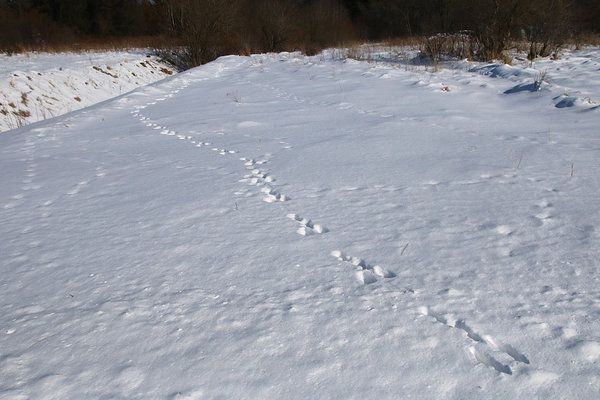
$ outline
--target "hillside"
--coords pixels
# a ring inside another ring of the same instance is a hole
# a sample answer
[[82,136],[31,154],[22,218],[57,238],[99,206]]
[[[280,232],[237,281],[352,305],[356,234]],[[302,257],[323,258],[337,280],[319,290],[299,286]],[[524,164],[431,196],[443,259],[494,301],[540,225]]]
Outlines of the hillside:
[[372,64],[338,57],[335,51],[312,57],[287,53],[224,58],[64,116],[0,134],[0,255],[0,398],[235,399],[359,398],[364,399],[596,398],[600,390],[600,215],[599,69],[600,49],[563,53],[561,60],[511,66],[460,62],[446,64],[438,73],[389,61]]

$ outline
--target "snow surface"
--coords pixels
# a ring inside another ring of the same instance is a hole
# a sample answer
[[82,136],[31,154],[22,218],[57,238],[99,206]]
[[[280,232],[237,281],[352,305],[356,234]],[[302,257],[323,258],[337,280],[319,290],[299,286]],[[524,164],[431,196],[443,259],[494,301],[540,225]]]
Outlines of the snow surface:
[[64,114],[68,112],[86,107],[130,91],[134,88],[152,83],[171,75],[175,70],[146,50],[132,50],[127,51],[71,53],[28,53],[9,56],[0,54],[0,132],[16,128],[34,122]]
[[[600,207],[600,113],[594,102],[600,98],[598,71],[600,49],[587,49],[546,64],[548,79],[538,90],[516,90],[534,82],[532,67],[458,62],[434,73],[388,65],[291,54],[226,57],[95,106],[0,135],[0,255],[0,398],[245,399],[317,398],[522,399],[596,399],[600,394]],[[565,87],[577,101],[558,107]]]

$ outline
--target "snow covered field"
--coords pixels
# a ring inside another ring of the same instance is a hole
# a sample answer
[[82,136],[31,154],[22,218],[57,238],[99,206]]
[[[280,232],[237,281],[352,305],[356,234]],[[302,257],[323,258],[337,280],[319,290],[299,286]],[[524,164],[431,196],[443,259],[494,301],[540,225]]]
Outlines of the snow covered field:
[[[392,399],[597,399],[600,394],[600,108],[600,48],[562,54],[562,60],[512,66],[458,62],[432,74],[416,68],[289,54],[228,57],[68,115],[0,134],[0,255],[0,398],[241,399],[321,398]],[[546,71],[545,82],[533,83]]]
[[144,50],[130,51],[71,53],[29,53],[10,56],[0,54],[0,132],[16,128],[34,122],[64,114],[128,92],[135,88],[160,80],[172,74],[175,70]]

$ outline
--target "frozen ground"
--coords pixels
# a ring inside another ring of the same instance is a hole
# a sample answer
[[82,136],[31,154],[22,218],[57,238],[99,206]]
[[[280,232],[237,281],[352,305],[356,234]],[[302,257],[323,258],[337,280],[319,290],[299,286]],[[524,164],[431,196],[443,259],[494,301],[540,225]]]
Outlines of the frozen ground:
[[[435,73],[386,65],[288,54],[225,58],[86,109],[0,135],[0,255],[0,398],[243,399],[319,398],[522,399],[597,399],[600,394],[600,207],[600,170],[599,49],[589,49],[529,67],[458,63]],[[530,90],[541,65],[548,73],[539,90]],[[560,107],[565,90],[575,101]]]
[[175,71],[146,50],[128,51],[72,53],[29,53],[10,56],[0,54],[0,132],[16,128],[34,122],[64,114],[128,92],[135,88],[163,79]]

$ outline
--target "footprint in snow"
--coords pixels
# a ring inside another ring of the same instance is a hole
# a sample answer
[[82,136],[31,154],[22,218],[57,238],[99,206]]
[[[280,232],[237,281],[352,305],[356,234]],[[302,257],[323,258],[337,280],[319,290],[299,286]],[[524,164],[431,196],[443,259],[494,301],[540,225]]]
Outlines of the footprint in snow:
[[440,313],[436,312],[429,307],[425,306],[419,308],[418,312],[422,315],[431,317],[441,324],[464,331],[467,337],[474,343],[467,348],[476,361],[494,369],[499,372],[511,375],[512,371],[509,365],[503,364],[494,357],[490,352],[507,355],[515,361],[526,364],[530,363],[527,357],[510,344],[501,342],[488,335],[484,335],[477,332],[468,325],[464,319],[456,319],[451,315],[444,316]]
[[90,182],[88,181],[80,181],[82,182],[78,182],[71,190],[66,193],[67,195],[72,196],[78,194],[84,186],[85,186]]
[[297,233],[303,236],[307,236],[315,234],[320,234],[325,233],[330,231],[327,228],[319,224],[315,224],[309,219],[304,218],[296,214],[288,214],[287,217],[299,223],[300,227],[298,228]]
[[266,187],[260,190],[263,193],[267,195],[263,199],[263,201],[269,203],[278,202],[276,201],[284,202],[289,200],[291,199],[287,196],[278,192],[271,188]]
[[552,210],[553,204],[545,200],[537,204],[534,208],[538,211],[533,217],[537,224],[535,225],[541,226],[548,223],[552,221],[553,215]]
[[293,147],[290,143],[283,141],[279,141],[279,144],[281,144],[283,149],[287,150],[291,150]]
[[214,147],[216,148],[212,148],[213,151],[217,152],[221,155],[234,154],[238,152],[234,150],[230,150],[218,148]]
[[378,265],[371,265],[367,263],[362,259],[357,257],[348,256],[340,251],[336,250],[331,252],[331,255],[342,261],[347,262],[359,268],[355,274],[358,281],[363,284],[369,284],[377,281],[377,277],[384,278],[392,278],[396,276],[393,272]]
[[240,160],[243,161],[247,169],[253,170],[255,165],[263,165],[267,163],[268,163],[268,161],[264,159],[260,160],[250,159],[245,157],[241,157]]
[[246,182],[250,185],[258,186],[274,182],[275,180],[271,175],[262,171],[258,169],[252,169],[250,175],[244,175],[243,179],[240,180],[240,182]]

